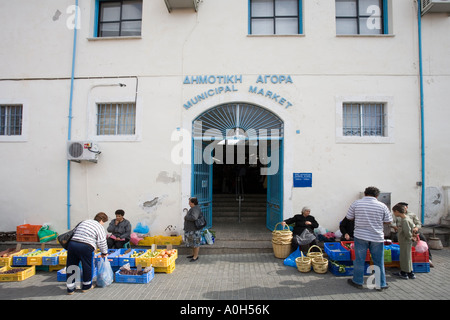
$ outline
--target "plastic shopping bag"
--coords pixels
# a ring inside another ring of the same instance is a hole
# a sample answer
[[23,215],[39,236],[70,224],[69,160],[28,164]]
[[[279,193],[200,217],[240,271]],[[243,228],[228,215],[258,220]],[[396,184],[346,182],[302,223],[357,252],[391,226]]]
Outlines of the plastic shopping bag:
[[418,235],[417,236],[417,243],[415,247],[415,251],[419,253],[423,253],[427,251],[428,251],[428,247],[427,243],[421,240],[420,239]]
[[212,235],[208,229],[206,229],[204,233],[204,236],[207,244],[212,245],[214,242],[214,240]]
[[296,238],[298,245],[307,245],[309,244],[316,239],[315,235],[308,229],[306,227],[300,235],[296,235]]
[[48,225],[41,227],[37,234],[38,234],[39,240],[42,243],[50,241],[56,239],[58,235],[56,232],[50,230],[48,226]]
[[136,226],[134,230],[133,230],[135,233],[146,234],[149,232],[149,227],[144,223],[139,222]]
[[100,260],[98,265],[97,278],[97,286],[100,287],[106,287],[110,285],[113,282],[114,278],[114,274],[111,266],[109,261],[106,257],[101,259]]
[[284,265],[289,266],[296,268],[297,268],[297,265],[295,259],[301,256],[301,252],[298,246],[297,249],[287,257],[284,261]]

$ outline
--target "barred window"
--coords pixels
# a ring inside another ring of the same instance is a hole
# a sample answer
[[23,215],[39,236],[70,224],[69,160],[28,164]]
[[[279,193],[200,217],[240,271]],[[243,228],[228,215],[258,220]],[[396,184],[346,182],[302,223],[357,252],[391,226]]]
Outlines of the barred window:
[[97,104],[97,135],[134,135],[136,128],[136,107],[135,103],[104,103],[102,104]]
[[343,136],[385,136],[386,116],[385,105],[382,103],[343,103]]
[[336,29],[338,35],[350,35],[359,34],[363,35],[384,34],[388,33],[387,21],[384,19],[387,15],[386,4],[386,0],[336,0]]
[[0,136],[15,136],[22,135],[22,121],[23,105],[0,105]]

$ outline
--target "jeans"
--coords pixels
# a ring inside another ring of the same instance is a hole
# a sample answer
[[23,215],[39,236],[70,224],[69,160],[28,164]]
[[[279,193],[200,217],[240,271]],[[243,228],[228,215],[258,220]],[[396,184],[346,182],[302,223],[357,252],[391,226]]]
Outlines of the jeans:
[[[74,241],[70,241],[69,243],[66,263],[66,267],[73,266],[79,266],[81,261],[82,275],[82,290],[87,289],[91,287],[93,274],[94,262],[94,248],[88,244]],[[70,282],[66,282],[67,289],[70,291],[74,290],[76,285],[75,282],[75,278]],[[73,275],[75,271],[71,272],[66,272],[68,278]]]
[[[365,260],[367,252],[367,249],[369,249],[374,265],[379,268],[380,284],[381,288],[386,287],[386,283],[384,263],[384,242],[375,242],[367,241],[355,238],[354,240],[355,258],[354,265],[353,282],[360,285],[363,285],[364,280],[363,278],[365,270]],[[376,276],[379,274],[376,272]]]

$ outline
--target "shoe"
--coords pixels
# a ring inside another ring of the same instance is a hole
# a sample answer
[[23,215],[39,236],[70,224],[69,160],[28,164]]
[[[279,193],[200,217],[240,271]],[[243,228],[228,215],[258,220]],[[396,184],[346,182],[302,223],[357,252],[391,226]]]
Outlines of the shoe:
[[75,291],[74,289],[71,290],[67,289],[67,294],[69,295],[73,295]]
[[94,288],[95,286],[93,283],[91,286],[86,288],[82,288],[81,292],[83,292],[83,293],[88,291]]
[[193,255],[191,255],[186,257],[189,259],[192,259],[193,257]]
[[348,285],[349,284],[354,287],[360,289],[364,288],[363,287],[363,285],[360,285],[356,283],[351,279],[348,279],[347,283],[348,281]]
[[199,258],[198,256],[196,259],[192,258],[191,260],[190,258],[190,262],[194,262],[198,260]]
[[395,272],[397,273],[393,273],[393,275],[401,278],[402,279],[407,280],[409,279],[408,275],[404,272]]
[[431,260],[429,260],[430,267],[433,268],[434,268],[434,266]]
[[385,290],[389,288],[389,286],[387,283],[386,286],[380,288],[376,288],[377,291],[381,291]]
[[412,272],[411,272],[407,274],[408,278],[411,279],[416,279],[416,277],[414,273]]

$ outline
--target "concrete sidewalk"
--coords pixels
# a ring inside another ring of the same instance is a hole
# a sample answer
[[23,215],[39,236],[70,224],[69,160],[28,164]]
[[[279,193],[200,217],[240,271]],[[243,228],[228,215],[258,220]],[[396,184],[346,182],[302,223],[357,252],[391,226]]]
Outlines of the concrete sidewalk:
[[0,282],[0,300],[50,300],[54,301],[89,300],[213,300],[361,300],[450,300],[450,248],[445,248],[441,250],[432,250],[434,267],[429,273],[416,273],[416,280],[403,280],[391,275],[397,268],[386,268],[387,280],[390,288],[381,292],[369,289],[357,289],[347,284],[348,277],[338,277],[329,272],[325,274],[318,274],[313,271],[309,273],[301,273],[295,268],[283,265],[283,259],[277,259],[270,253],[224,254],[204,255],[196,262],[189,262],[185,255],[180,255],[176,261],[176,269],[171,273],[156,273],[152,281],[147,284],[114,283],[107,288],[95,288],[85,293],[77,292],[73,295],[66,295],[65,282],[57,282],[57,271],[50,272],[38,271],[35,276],[20,282]]

